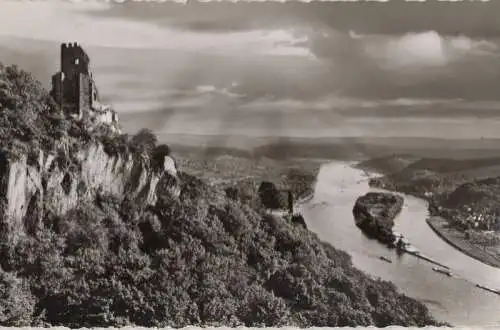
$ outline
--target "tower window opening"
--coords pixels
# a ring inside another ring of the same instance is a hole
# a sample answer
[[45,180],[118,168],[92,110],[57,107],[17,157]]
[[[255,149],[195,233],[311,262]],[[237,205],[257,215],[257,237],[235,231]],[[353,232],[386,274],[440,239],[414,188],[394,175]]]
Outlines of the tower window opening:
[[77,57],[75,60],[75,64],[78,65],[79,64],[79,60]]

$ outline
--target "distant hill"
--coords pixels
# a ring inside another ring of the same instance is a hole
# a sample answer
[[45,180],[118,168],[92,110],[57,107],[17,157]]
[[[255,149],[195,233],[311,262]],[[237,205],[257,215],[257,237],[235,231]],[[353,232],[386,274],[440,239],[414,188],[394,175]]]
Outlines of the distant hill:
[[397,187],[403,192],[422,194],[426,191],[439,193],[453,189],[464,183],[496,177],[500,176],[500,158],[496,157],[490,158],[464,159],[426,158],[420,159],[414,157],[402,156],[395,156],[391,157],[370,160],[365,162],[361,162],[358,167],[368,169],[378,169],[387,175],[383,178],[374,180],[388,187]]
[[[209,150],[211,154],[216,150],[219,154],[226,152],[230,154],[235,153],[245,153],[250,154],[254,157],[271,157],[276,159],[297,158],[351,160],[364,161],[376,158],[389,158],[395,155],[413,158],[441,158],[461,160],[484,158],[500,158],[500,139],[477,139],[463,140],[455,139],[451,140],[413,137],[404,138],[400,137],[383,138],[375,137],[326,137],[322,138],[304,137],[243,136],[207,135],[159,134],[159,141],[175,145],[177,150],[188,149],[192,151]],[[121,115],[128,117],[133,115]]]
[[383,174],[389,174],[399,172],[406,168],[411,164],[419,160],[417,157],[408,155],[392,155],[383,157],[375,158],[359,162],[355,167],[368,171],[377,172]]

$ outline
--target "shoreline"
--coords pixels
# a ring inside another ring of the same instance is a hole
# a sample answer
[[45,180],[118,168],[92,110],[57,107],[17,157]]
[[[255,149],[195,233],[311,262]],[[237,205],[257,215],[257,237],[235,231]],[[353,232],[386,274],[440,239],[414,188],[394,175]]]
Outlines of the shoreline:
[[445,228],[447,221],[443,218],[434,216],[430,216],[430,217],[426,219],[426,222],[433,231],[442,239],[451,246],[458,250],[464,254],[478,261],[488,265],[496,268],[500,268],[500,259],[496,258],[489,253],[474,245],[468,242],[462,238],[457,236],[458,231],[452,228]]

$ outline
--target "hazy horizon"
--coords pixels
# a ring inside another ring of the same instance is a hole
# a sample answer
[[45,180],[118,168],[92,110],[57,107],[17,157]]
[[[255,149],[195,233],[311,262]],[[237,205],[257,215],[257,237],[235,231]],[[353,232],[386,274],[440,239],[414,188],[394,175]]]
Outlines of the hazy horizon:
[[96,82],[104,101],[112,104],[118,112],[126,129],[132,130],[145,126],[161,134],[179,134],[311,137],[426,137],[456,139],[500,138],[500,40],[500,23],[494,13],[500,12],[500,2],[451,4],[392,2],[383,4],[371,3],[235,3],[219,2],[178,4],[169,2],[160,4],[128,2],[121,4],[98,2],[71,3],[67,1],[21,2],[7,0],[0,3],[0,63],[16,64],[29,71],[48,88],[51,75],[59,69],[59,43],[78,41],[89,53]]

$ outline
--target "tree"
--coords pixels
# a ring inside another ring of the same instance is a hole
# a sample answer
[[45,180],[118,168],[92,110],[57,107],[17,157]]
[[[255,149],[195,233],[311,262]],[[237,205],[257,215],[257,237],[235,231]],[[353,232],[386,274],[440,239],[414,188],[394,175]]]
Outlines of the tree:
[[238,200],[238,198],[239,192],[237,188],[233,187],[227,187],[225,190],[226,196],[230,199],[234,200]]
[[135,153],[141,154],[145,153],[150,154],[153,150],[157,144],[158,140],[156,136],[150,129],[145,128],[140,130],[137,134],[133,136],[130,143],[131,150]]
[[261,202],[266,208],[271,209],[278,209],[281,207],[280,194],[274,183],[267,181],[263,181],[259,187],[258,192]]
[[165,144],[160,144],[152,149],[150,152],[151,158],[151,163],[154,169],[163,169],[165,158],[166,157],[171,155],[171,150],[169,146]]

